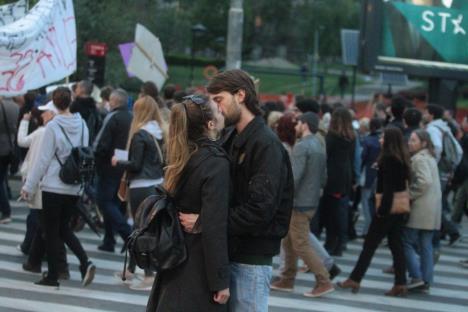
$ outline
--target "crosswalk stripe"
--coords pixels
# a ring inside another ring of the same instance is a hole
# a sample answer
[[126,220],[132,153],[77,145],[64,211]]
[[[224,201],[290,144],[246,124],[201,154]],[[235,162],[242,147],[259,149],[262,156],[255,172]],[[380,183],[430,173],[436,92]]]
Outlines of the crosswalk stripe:
[[[18,208],[11,224],[0,226],[0,272],[3,276],[0,280],[0,311],[36,311],[41,312],[58,311],[83,312],[143,310],[146,305],[149,293],[132,291],[113,276],[112,272],[121,271],[123,267],[123,255],[118,253],[110,254],[96,250],[102,239],[98,237],[87,228],[77,234],[97,268],[95,280],[89,287],[83,288],[80,284],[81,276],[77,268],[79,261],[72,253],[68,252],[71,280],[62,282],[59,290],[37,286],[32,283],[38,276],[22,270],[21,263],[25,258],[15,247],[23,240],[25,229],[26,209]],[[387,311],[399,311],[403,310],[413,312],[435,311],[458,312],[466,311],[468,304],[468,270],[463,268],[458,264],[459,260],[468,258],[468,238],[453,248],[443,246],[441,259],[435,270],[435,284],[431,288],[430,295],[410,295],[406,299],[386,297],[382,294],[393,286],[393,276],[382,274],[381,268],[391,265],[392,261],[388,248],[379,248],[363,281],[360,293],[356,295],[340,289],[319,299],[306,298],[301,294],[310,290],[315,283],[314,274],[298,273],[294,292],[289,294],[274,291],[270,292],[269,305],[274,312],[311,311],[329,312],[334,311],[354,312]],[[362,248],[362,239],[348,243],[348,250],[342,257],[336,258],[336,262],[344,272],[336,280],[344,280],[355,264]],[[278,276],[279,257],[275,257],[273,275]],[[87,302],[82,306],[77,306],[75,302]],[[15,296],[8,296],[11,291]],[[17,297],[24,293],[24,298]]]
[[110,310],[94,309],[90,308],[80,307],[76,307],[69,305],[54,303],[32,300],[25,299],[11,298],[0,296],[0,308],[16,309],[14,310],[20,309],[24,311],[37,312],[63,311],[72,312],[113,312]]

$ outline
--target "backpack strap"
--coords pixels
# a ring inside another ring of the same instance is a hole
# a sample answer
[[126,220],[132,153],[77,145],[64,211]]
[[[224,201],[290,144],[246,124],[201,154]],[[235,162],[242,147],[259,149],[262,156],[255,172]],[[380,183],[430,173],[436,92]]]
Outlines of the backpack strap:
[[[57,122],[57,124],[61,131],[64,135],[66,139],[71,146],[73,149],[74,147],[70,139],[66,133],[66,132],[63,127],[59,124]],[[57,154],[57,151],[55,151],[55,154],[54,152],[56,158],[59,163],[60,166],[63,167],[63,163],[60,160]]]

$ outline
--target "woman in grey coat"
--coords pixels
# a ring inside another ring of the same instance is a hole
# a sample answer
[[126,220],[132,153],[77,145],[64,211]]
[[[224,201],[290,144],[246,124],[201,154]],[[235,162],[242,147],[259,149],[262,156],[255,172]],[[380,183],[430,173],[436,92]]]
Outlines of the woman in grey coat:
[[412,178],[410,186],[411,206],[411,210],[408,222],[403,231],[403,241],[408,272],[412,279],[407,289],[415,289],[415,288],[428,290],[433,280],[433,255],[432,242],[435,230],[440,229],[441,223],[441,195],[442,197],[438,169],[434,151],[434,147],[428,133],[424,130],[416,130],[411,135],[409,141],[409,148],[412,155],[411,162],[411,172]]

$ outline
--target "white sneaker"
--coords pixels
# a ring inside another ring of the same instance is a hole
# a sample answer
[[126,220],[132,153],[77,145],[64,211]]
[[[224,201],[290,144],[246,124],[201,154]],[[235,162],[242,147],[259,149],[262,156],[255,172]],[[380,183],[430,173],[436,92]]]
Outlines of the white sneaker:
[[150,279],[146,279],[144,280],[140,283],[135,285],[131,285],[129,288],[133,290],[150,291],[151,291],[154,282],[154,278]]
[[127,271],[125,277],[127,279],[123,280],[122,279],[123,273],[120,271],[114,273],[114,277],[120,282],[125,284],[129,284],[130,285],[135,277],[134,274]]

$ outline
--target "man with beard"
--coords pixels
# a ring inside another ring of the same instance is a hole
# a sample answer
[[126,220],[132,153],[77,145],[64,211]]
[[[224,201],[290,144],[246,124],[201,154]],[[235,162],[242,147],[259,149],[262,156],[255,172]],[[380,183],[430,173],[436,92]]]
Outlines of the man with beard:
[[272,258],[279,253],[281,239],[287,234],[290,221],[294,188],[291,165],[288,154],[277,137],[268,126],[264,123],[253,81],[248,74],[240,70],[229,70],[215,76],[207,87],[210,97],[218,106],[225,118],[226,134],[222,141],[224,147],[231,157],[231,167],[233,194],[230,206],[229,229],[229,245],[231,268],[231,286],[230,311],[268,311],[269,286],[272,273]]

